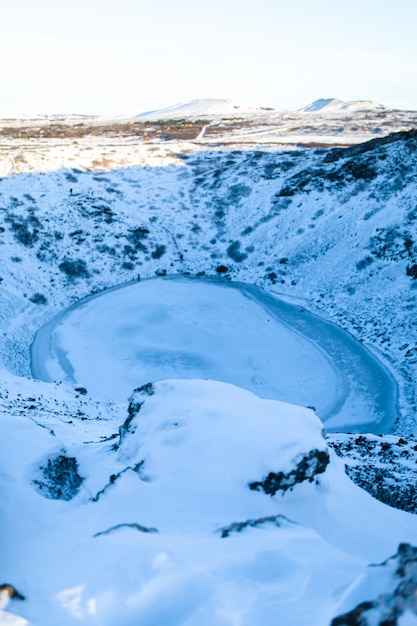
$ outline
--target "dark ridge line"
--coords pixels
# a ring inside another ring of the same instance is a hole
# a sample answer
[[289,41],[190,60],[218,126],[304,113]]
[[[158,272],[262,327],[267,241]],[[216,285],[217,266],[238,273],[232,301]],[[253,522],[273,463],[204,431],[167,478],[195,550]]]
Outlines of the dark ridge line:
[[138,474],[139,474],[140,470],[144,465],[144,461],[141,461],[133,467],[129,466],[125,468],[117,474],[112,474],[109,478],[109,483],[106,485],[99,491],[96,494],[91,500],[91,502],[97,502],[115,482],[119,479],[121,475],[130,470]]
[[110,528],[104,531],[97,532],[93,536],[93,538],[109,534],[112,532],[125,527],[128,528],[132,528],[144,533],[160,533],[156,528],[143,526],[137,523],[121,523]]
[[297,524],[285,516],[281,514],[274,516],[270,516],[257,519],[250,519],[244,522],[235,522],[229,525],[218,530],[217,532],[221,532],[221,538],[226,538],[233,532],[240,532],[246,528],[250,527],[255,528],[262,525],[269,523],[273,523],[275,526],[280,527],[282,526],[282,522],[289,524]]

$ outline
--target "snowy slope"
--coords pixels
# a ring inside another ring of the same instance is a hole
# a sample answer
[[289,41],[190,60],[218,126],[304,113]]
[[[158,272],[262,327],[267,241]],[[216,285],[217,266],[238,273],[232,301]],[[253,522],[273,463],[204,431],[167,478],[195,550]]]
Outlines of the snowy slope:
[[[396,430],[405,436],[414,431],[416,341],[414,328],[415,206],[415,133],[410,132],[345,150],[273,152],[193,150],[191,145],[135,146],[115,143],[100,150],[98,145],[76,145],[72,154],[77,168],[4,177],[0,182],[2,243],[0,270],[3,303],[1,347],[2,361],[18,373],[29,373],[28,345],[38,327],[64,306],[89,293],[142,276],[155,276],[155,272],[215,274],[218,265],[225,264],[232,279],[259,284],[288,297],[305,301],[311,309],[324,314],[384,355],[398,377],[403,417]],[[45,171],[56,166],[55,153],[44,152]],[[101,169],[115,165],[112,171],[87,171],[95,161]],[[154,167],[119,167],[121,163],[148,164]]]

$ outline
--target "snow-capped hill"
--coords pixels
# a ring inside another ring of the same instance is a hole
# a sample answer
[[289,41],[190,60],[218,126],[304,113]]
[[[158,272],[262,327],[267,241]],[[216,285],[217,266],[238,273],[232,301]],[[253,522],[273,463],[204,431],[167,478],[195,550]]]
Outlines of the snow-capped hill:
[[386,110],[386,107],[372,101],[363,100],[353,101],[345,101],[335,98],[328,99],[319,99],[299,110],[300,112],[311,113],[323,113],[346,112],[352,113],[365,110]]
[[140,120],[161,120],[165,119],[204,118],[245,117],[262,114],[269,110],[261,107],[240,104],[227,99],[213,99],[207,98],[205,99],[198,99],[185,103],[180,103],[170,107],[148,112],[142,113],[135,117]]
[[[201,381],[178,380],[147,384],[135,390],[130,399],[127,421],[120,429],[119,462],[131,466],[143,461],[147,473],[160,483],[167,499],[171,487],[173,499],[178,502],[182,493],[190,494],[189,461],[194,458],[193,480],[198,485],[206,484],[206,496],[211,492],[210,505],[217,520],[225,513],[213,510],[215,500],[225,493],[225,502],[229,495],[235,506],[238,497],[231,492],[245,484],[249,490],[262,492],[272,495],[285,492],[299,483],[310,482],[325,471],[330,461],[326,444],[322,434],[322,425],[312,410],[277,401],[265,401],[245,390],[232,385],[209,380]],[[197,514],[194,509],[193,516],[195,520]],[[216,459],[215,464],[211,464],[211,459]],[[239,466],[242,461],[245,469]],[[239,515],[235,509],[233,515]]]
[[322,111],[326,109],[339,107],[343,102],[338,99],[331,98],[329,99],[319,99],[308,105],[304,107],[299,110],[301,112],[317,112]]
[[[284,111],[271,108],[240,104],[227,99],[213,99],[207,98],[193,100],[189,102],[177,104],[173,106],[153,111],[145,112],[137,115],[135,119],[142,120],[193,119],[204,118],[209,119],[234,118],[238,117],[249,118],[269,117],[274,118],[287,115]],[[374,102],[365,100],[351,101],[345,101],[335,98],[319,99],[297,111],[299,113],[315,113],[324,114],[344,112],[349,113],[371,110],[388,110],[384,106]]]

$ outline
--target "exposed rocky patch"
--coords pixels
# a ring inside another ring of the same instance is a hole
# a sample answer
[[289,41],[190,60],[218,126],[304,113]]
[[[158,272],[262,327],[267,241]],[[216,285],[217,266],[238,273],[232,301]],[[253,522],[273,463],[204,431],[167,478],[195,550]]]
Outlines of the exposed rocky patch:
[[135,431],[131,426],[132,422],[139,412],[145,400],[145,396],[152,396],[154,393],[154,388],[152,383],[148,383],[135,389],[129,399],[128,412],[128,416],[119,429],[119,436],[120,438],[119,445],[121,444],[127,434]]
[[264,480],[248,483],[251,490],[263,491],[268,495],[274,496],[279,491],[285,492],[289,489],[293,489],[296,485],[305,481],[312,482],[316,479],[318,475],[324,473],[330,461],[329,455],[327,450],[319,450],[315,449],[304,455],[296,464],[296,468],[288,472],[270,472]]
[[70,501],[77,495],[84,480],[80,475],[78,469],[78,463],[76,457],[67,457],[65,450],[60,454],[49,457],[45,464],[39,467],[40,478],[35,478],[32,482],[35,487],[44,497],[49,499]]
[[[392,578],[389,589],[373,598],[362,602],[352,610],[332,619],[331,626],[396,626],[400,624],[414,624],[417,620],[417,548],[405,543],[399,546],[397,554],[378,566],[374,566],[375,573],[369,568],[369,579],[382,573],[385,569],[391,572]],[[373,580],[364,580],[364,584],[369,583]]]
[[141,477],[141,471],[143,468],[145,462],[141,461],[137,463],[132,467],[127,467],[120,471],[114,474],[110,475],[108,483],[100,490],[96,494],[91,500],[92,502],[96,502],[114,485],[115,485],[119,478],[124,474],[129,471],[131,471],[137,474],[140,479]]
[[250,519],[243,522],[235,522],[219,530],[221,534],[221,538],[225,538],[229,537],[233,533],[239,533],[246,529],[251,528],[255,528],[262,527],[266,525],[272,525],[278,527],[286,526],[292,523],[289,519],[282,515],[275,516],[270,516],[257,519]]
[[413,435],[407,438],[389,436],[381,437],[370,435],[337,435],[328,435],[328,443],[345,461],[346,473],[355,483],[367,491],[374,497],[390,506],[413,513],[417,513],[417,440]]
[[403,141],[411,142],[410,148],[417,146],[417,129],[412,129],[408,131],[394,132],[384,137],[375,138],[357,145],[348,147],[344,149],[338,148],[332,149],[326,157],[324,162],[332,162],[337,161],[345,157],[356,157],[368,152],[372,152],[376,149]]
[[101,531],[95,534],[94,533],[94,537],[98,537],[100,536],[107,535],[115,531],[125,528],[129,528],[145,533],[158,533],[158,529],[151,527],[146,527],[140,524],[136,523],[123,523],[114,526],[104,531]]

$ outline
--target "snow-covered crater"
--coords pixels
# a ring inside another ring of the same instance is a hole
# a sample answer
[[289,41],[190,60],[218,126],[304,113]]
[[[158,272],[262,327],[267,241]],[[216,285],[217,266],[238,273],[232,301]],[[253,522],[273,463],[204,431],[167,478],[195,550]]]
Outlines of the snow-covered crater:
[[171,277],[138,282],[88,298],[60,314],[38,332],[32,347],[32,371],[36,377],[46,380],[64,380],[76,386],[85,386],[94,397],[123,402],[135,385],[168,378],[207,378],[232,383],[252,391],[261,397],[280,400],[313,407],[329,429],[372,432],[382,432],[390,429],[397,415],[397,392],[395,383],[387,370],[362,346],[341,330],[295,305],[277,299],[258,288],[212,279]]

